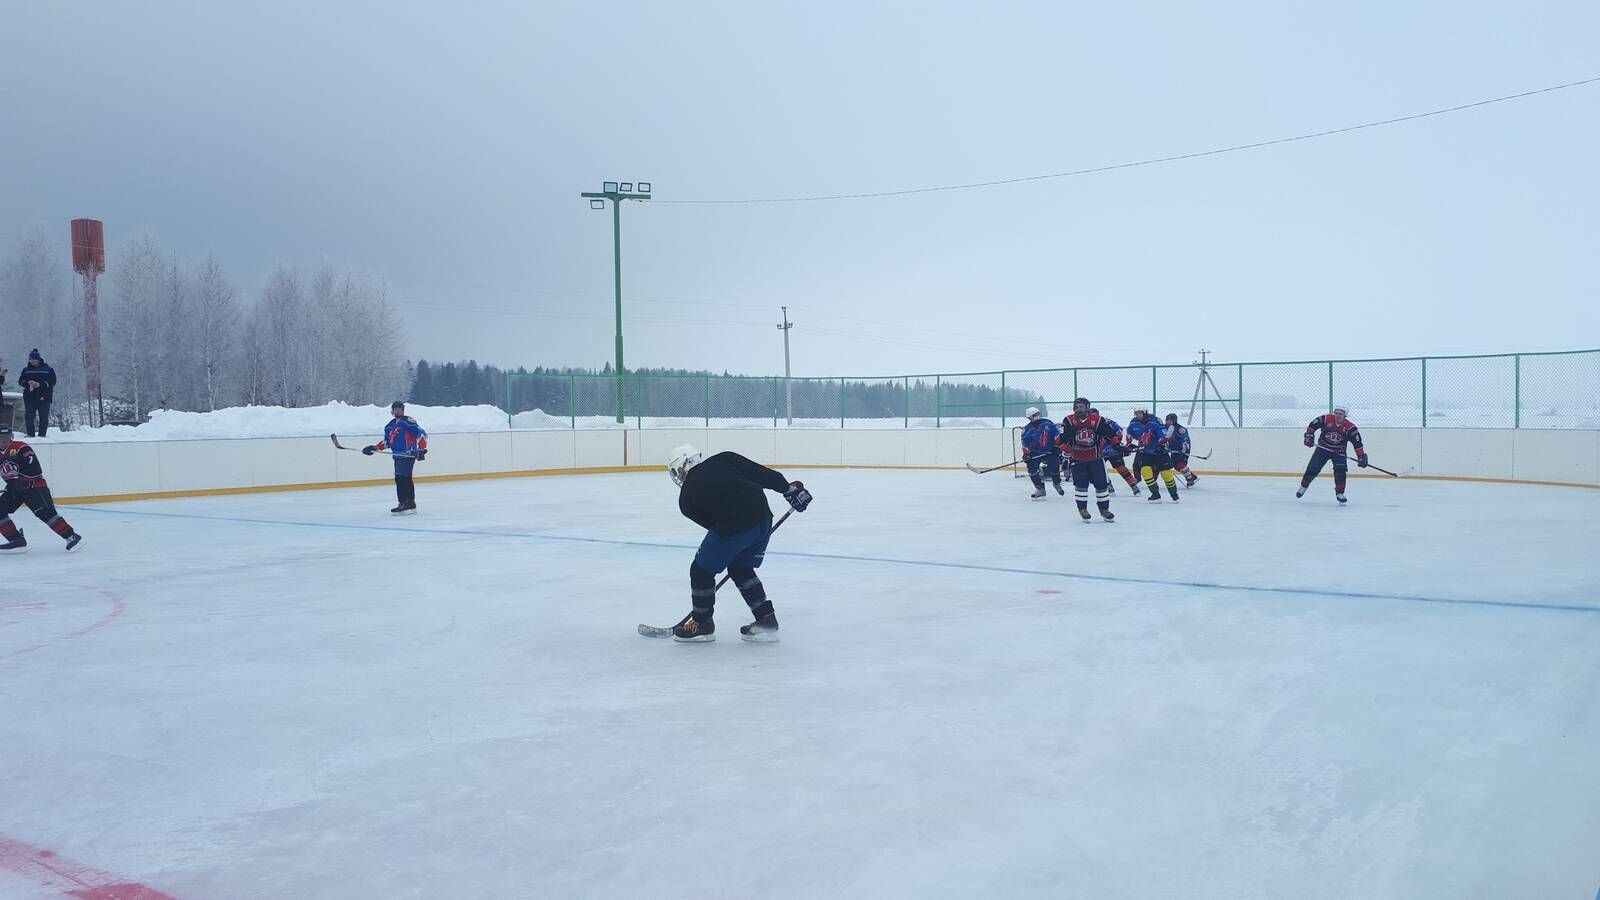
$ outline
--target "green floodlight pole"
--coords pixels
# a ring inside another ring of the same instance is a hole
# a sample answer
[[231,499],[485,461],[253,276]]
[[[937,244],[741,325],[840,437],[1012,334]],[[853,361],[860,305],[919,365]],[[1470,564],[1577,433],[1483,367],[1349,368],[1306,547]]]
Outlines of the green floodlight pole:
[[616,421],[620,424],[625,422],[624,354],[622,324],[622,273],[620,251],[620,202],[624,200],[647,200],[651,198],[651,183],[639,182],[635,192],[635,183],[603,182],[603,192],[583,192],[579,196],[590,200],[591,209],[604,209],[608,200],[613,210],[614,238],[615,328],[615,359],[617,395]]

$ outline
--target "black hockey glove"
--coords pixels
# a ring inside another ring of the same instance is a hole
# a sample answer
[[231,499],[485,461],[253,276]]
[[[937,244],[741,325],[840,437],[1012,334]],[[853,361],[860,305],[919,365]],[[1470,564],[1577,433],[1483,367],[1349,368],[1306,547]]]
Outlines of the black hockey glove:
[[788,488],[783,495],[794,511],[803,513],[813,499],[812,495],[799,480],[790,483]]
[[1357,462],[1359,467],[1364,468],[1369,466],[1369,462],[1367,456],[1364,454],[1358,454]]
[[370,456],[374,454],[376,450],[375,446],[370,446],[370,445],[362,448],[361,452],[365,455]]
[[427,450],[424,448],[420,448],[414,453],[416,461],[422,461],[426,458]]

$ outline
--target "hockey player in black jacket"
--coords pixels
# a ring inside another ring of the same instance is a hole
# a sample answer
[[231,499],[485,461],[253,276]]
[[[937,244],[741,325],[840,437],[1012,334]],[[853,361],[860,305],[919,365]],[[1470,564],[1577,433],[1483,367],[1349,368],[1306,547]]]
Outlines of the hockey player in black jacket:
[[672,629],[674,639],[681,642],[702,642],[715,640],[714,612],[716,577],[725,568],[755,617],[755,622],[740,628],[741,639],[754,642],[777,642],[778,621],[755,570],[761,565],[772,528],[772,517],[763,490],[781,493],[795,511],[804,511],[812,496],[799,481],[788,482],[782,474],[732,452],[722,452],[705,459],[692,445],[682,445],[673,451],[667,463],[672,480],[680,486],[679,507],[683,515],[708,530],[690,566],[692,611]]

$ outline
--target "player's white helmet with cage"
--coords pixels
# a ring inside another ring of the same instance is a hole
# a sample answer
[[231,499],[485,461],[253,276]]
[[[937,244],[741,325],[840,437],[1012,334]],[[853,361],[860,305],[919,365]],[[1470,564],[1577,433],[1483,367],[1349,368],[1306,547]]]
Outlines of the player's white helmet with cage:
[[1040,410],[1036,407],[1028,407],[1024,413],[1026,419],[1031,422],[1038,418],[1041,414]]
[[691,444],[684,444],[673,449],[670,454],[668,462],[669,474],[675,484],[681,487],[689,470],[702,461],[704,454]]

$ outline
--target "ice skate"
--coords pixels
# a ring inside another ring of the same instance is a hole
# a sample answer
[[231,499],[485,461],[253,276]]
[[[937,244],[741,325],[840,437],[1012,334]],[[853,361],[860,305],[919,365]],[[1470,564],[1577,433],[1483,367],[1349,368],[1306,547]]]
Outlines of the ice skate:
[[769,614],[765,616],[758,617],[754,622],[741,626],[740,631],[741,640],[746,642],[763,643],[775,643],[779,641],[779,625],[774,614]]
[[692,612],[687,615],[672,630],[674,640],[678,642],[711,642],[715,640],[715,628],[713,619],[708,613],[703,620],[696,619],[695,614]]

